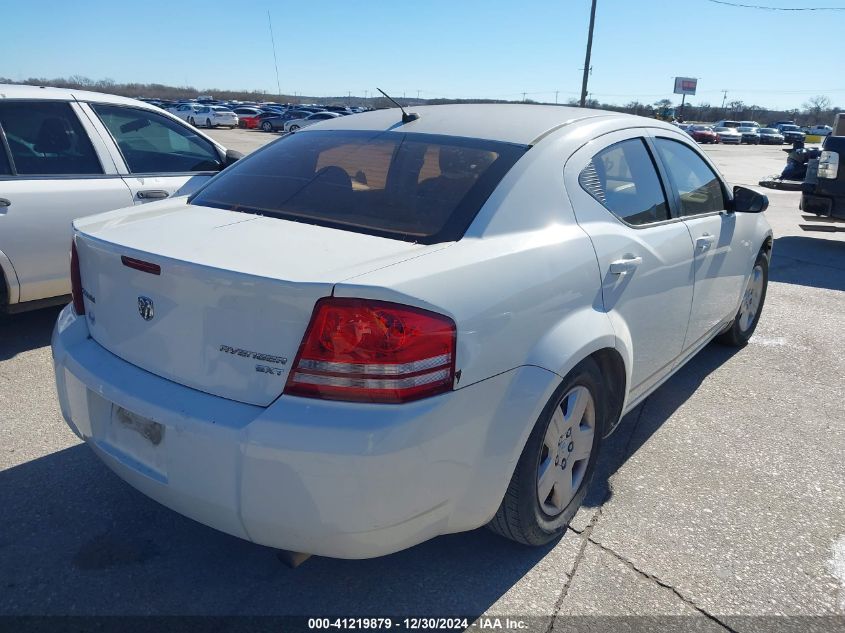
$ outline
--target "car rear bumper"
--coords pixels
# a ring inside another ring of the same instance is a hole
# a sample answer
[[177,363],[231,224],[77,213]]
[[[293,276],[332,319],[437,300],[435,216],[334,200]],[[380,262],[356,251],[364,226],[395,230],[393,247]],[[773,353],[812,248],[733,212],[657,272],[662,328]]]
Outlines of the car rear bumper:
[[141,492],[184,515],[222,531],[267,546],[340,558],[365,558],[398,551],[438,535],[476,528],[488,522],[499,506],[528,433],[560,380],[557,375],[536,367],[522,367],[440,396],[402,405],[353,404],[283,396],[266,408],[236,402],[191,389],[147,372],[116,357],[89,337],[86,323],[68,306],[61,312],[53,336],[53,356],[61,411],[70,428],[118,475]]

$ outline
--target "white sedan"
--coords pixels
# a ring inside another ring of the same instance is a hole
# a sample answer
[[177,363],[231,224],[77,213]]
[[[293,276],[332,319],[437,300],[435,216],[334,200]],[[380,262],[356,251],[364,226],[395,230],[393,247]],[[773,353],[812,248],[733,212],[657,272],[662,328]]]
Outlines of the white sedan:
[[210,128],[214,128],[220,126],[234,128],[238,127],[239,118],[233,111],[222,106],[203,106],[194,112],[189,121],[190,124]]
[[729,127],[717,127],[713,130],[719,137],[720,142],[724,144],[741,144],[743,135],[738,129]]
[[294,132],[302,128],[331,119],[337,118],[343,116],[337,113],[324,111],[326,112],[319,112],[306,116],[303,118],[297,118],[285,121],[283,129],[286,132]]
[[765,299],[772,242],[764,195],[728,185],[687,133],[652,119],[579,108],[509,105],[420,106],[416,116],[385,110],[329,120],[281,138],[228,169],[191,197],[79,220],[73,245],[74,302],[59,315],[52,346],[62,413],[69,426],[117,475],[160,503],[219,530],[271,547],[335,557],[360,558],[388,554],[442,534],[483,527],[525,544],[541,545],[559,537],[583,500],[603,441],[620,420],[712,340],[743,347],[755,330]]

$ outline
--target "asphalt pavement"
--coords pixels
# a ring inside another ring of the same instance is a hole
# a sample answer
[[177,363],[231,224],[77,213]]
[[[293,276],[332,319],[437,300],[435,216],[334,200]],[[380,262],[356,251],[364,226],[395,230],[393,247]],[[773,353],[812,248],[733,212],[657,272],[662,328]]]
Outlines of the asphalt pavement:
[[[799,229],[798,193],[769,191],[771,204],[766,214],[776,233],[770,283],[762,318],[751,344],[739,351],[711,344],[626,418],[605,446],[585,505],[562,540],[542,549],[527,549],[482,530],[438,538],[406,551],[374,560],[348,561],[313,557],[294,570],[278,562],[275,551],[228,536],[183,517],[145,498],[113,475],[64,425],[55,396],[49,342],[55,308],[0,319],[0,615],[52,614],[101,615],[382,615],[557,616],[555,630],[582,630],[598,616],[685,616],[684,629],[754,631],[776,628],[764,616],[845,616],[845,412],[842,382],[845,375],[841,329],[845,315],[845,233],[808,233]],[[731,183],[751,185],[782,168],[786,156],[778,147],[705,147]],[[229,147],[247,152],[278,135],[238,130],[211,132]],[[796,622],[796,630],[845,628],[845,619],[775,619],[774,623]]]

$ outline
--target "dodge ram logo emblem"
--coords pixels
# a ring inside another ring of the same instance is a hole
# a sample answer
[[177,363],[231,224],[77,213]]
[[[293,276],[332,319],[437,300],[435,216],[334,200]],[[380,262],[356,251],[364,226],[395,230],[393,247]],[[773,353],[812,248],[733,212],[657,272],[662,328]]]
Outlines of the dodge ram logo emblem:
[[141,317],[146,321],[152,320],[154,316],[154,304],[151,298],[143,296],[138,296],[138,310]]

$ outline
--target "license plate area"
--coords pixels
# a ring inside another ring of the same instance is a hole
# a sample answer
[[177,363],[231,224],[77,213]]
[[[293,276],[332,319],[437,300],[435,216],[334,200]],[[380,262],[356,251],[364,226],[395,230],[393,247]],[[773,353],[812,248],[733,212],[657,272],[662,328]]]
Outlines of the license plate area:
[[158,421],[140,415],[110,402],[110,406],[101,408],[103,415],[95,417],[93,439],[99,448],[124,465],[162,483],[167,483],[167,467],[166,450],[167,427]]

